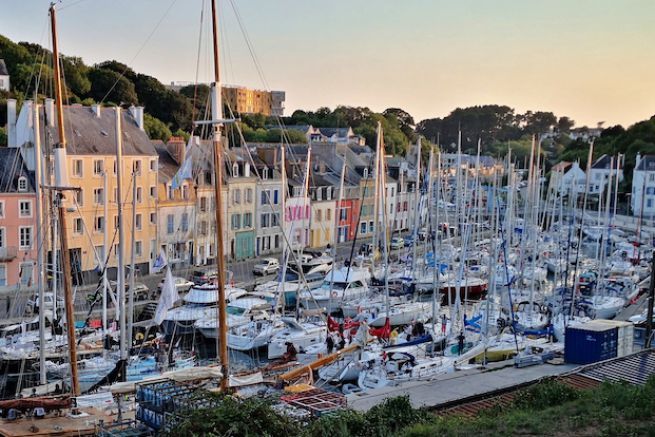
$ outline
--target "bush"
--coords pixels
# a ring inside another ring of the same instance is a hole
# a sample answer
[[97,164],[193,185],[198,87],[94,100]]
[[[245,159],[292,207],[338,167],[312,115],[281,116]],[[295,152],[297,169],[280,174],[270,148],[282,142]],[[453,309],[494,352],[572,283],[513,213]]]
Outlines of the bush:
[[580,395],[580,392],[569,386],[554,380],[547,380],[533,386],[523,391],[519,392],[514,402],[515,405],[521,408],[532,409],[541,409],[557,405],[577,399]]

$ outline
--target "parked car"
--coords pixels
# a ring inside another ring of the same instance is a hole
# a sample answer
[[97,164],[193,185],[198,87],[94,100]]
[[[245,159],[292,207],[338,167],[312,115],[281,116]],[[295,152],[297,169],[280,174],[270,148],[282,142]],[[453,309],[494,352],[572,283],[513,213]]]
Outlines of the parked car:
[[[191,287],[195,284],[193,282],[182,277],[173,277],[173,281],[178,293],[183,292],[188,292]],[[166,278],[163,278],[157,286],[157,290],[159,294],[160,294],[164,284]]]
[[395,237],[391,239],[390,247],[392,250],[396,250],[401,249],[404,247],[404,242],[403,238],[397,237]]
[[253,273],[256,274],[263,275],[272,274],[278,272],[280,268],[280,265],[278,260],[274,258],[264,258],[256,263],[253,268]]
[[410,247],[412,246],[414,242],[414,238],[413,235],[411,235],[403,238],[405,247]]
[[[36,299],[29,300],[26,304],[26,310],[28,314],[37,314],[40,310],[40,302],[37,296]],[[44,307],[46,311],[52,311],[54,307],[54,293],[50,292],[44,292]],[[57,308],[64,308],[64,299],[61,297],[57,297]]]
[[[134,300],[137,301],[148,300],[150,296],[150,291],[148,287],[143,283],[135,282],[134,293]],[[117,286],[117,281],[110,281],[110,287],[115,290]],[[125,280],[126,293],[130,292],[129,291],[129,280]]]
[[194,284],[201,285],[212,281],[216,279],[218,275],[217,270],[212,270],[204,271],[198,270],[194,271],[192,275],[191,280]]

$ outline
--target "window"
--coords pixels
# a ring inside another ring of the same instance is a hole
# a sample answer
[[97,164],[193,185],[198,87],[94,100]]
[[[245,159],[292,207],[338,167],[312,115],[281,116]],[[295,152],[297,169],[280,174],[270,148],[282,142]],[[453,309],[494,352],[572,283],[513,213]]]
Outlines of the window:
[[277,205],[278,203],[278,190],[276,190],[278,189],[274,190],[274,199],[273,204]]
[[113,172],[115,176],[117,173],[117,163],[115,159],[113,162]]
[[150,171],[156,171],[157,169],[156,159],[151,159],[149,163]]
[[276,234],[274,238],[275,246],[276,249],[279,248],[280,241],[279,237],[280,236]]
[[326,200],[331,200],[332,198],[332,187],[327,187],[326,190]]
[[95,220],[94,229],[96,232],[100,232],[104,231],[104,225],[105,221],[104,217],[96,217]]
[[181,229],[183,232],[187,232],[189,228],[189,219],[188,212],[187,214],[186,212],[182,214],[181,221]]
[[270,215],[268,214],[261,214],[260,219],[260,225],[262,228],[266,228],[270,227]]
[[77,160],[73,160],[73,176],[78,177],[82,177],[83,175],[83,161],[78,159]]
[[262,171],[262,178],[263,180],[267,180],[269,175],[268,176],[269,169],[265,167]]
[[103,174],[104,172],[104,161],[100,160],[94,160],[94,175],[99,176]]
[[234,177],[238,177],[239,175],[239,168],[237,163],[233,164],[232,171],[233,174],[231,175]]
[[200,226],[200,231],[201,235],[207,235],[208,231],[208,226],[207,221],[201,221]]
[[0,201],[0,218],[4,218],[4,209],[5,211],[4,205],[5,207],[4,201]]
[[136,201],[139,203],[143,202],[142,201],[142,189],[141,187],[137,187],[136,192]]
[[362,222],[360,225],[360,233],[366,233],[367,228],[367,224],[366,222]]
[[32,285],[34,266],[33,262],[25,262],[20,264],[19,269],[20,281],[20,285],[28,287]]
[[315,193],[316,191],[316,200],[321,201],[322,199],[322,189],[319,187],[317,187]]
[[243,216],[243,226],[244,228],[248,227],[252,227],[252,213],[245,213]]
[[135,227],[137,230],[141,230],[142,228],[142,214],[136,214],[135,223]]
[[327,221],[331,221],[332,220],[331,217],[331,211],[332,210],[328,209],[326,211],[326,219]]
[[31,209],[32,202],[29,200],[20,200],[19,203],[19,216],[22,217],[31,217],[32,215],[32,207]]
[[272,226],[279,226],[279,213],[275,213],[273,214],[272,215]]
[[157,195],[156,191],[156,187],[155,186],[151,186],[149,190],[150,193],[150,197],[153,199],[155,199]]
[[316,221],[321,222],[322,220],[322,210],[318,209],[316,212]]
[[347,209],[345,208],[340,208],[340,220],[346,220],[347,218]]
[[27,191],[27,178],[23,176],[22,176],[18,178],[18,190],[19,192],[23,192]]
[[183,185],[185,186],[182,186],[182,196],[184,200],[188,200],[189,198],[189,188],[187,185]]
[[84,203],[83,198],[83,190],[82,189],[75,191],[74,197],[75,195],[75,201],[78,206],[83,206]]
[[95,248],[95,252],[96,252],[98,257],[101,261],[104,264],[106,261],[104,246],[105,245],[100,245],[98,246],[94,246]]
[[136,174],[140,174],[141,170],[141,160],[137,159],[135,159],[133,163],[133,172]]
[[7,269],[6,265],[2,264],[0,264],[0,286],[6,286],[7,284]]
[[100,188],[96,188],[95,190],[94,188],[94,203],[96,204],[100,204],[104,203],[104,189]]
[[135,241],[135,254],[137,257],[141,257],[142,255],[142,242],[140,241]]
[[206,212],[207,210],[207,198],[203,196],[204,197],[200,197],[199,202],[200,213],[201,212]]
[[269,201],[270,193],[270,191],[268,190],[262,190],[261,195],[260,204],[263,206],[267,205]]
[[170,215],[167,215],[167,233],[169,234],[173,234],[174,232],[174,217],[172,214],[168,214]]
[[1,248],[5,247],[6,241],[5,232],[5,228],[0,228],[0,248]]
[[117,215],[115,216],[114,217],[114,229],[118,229],[118,225],[119,219]]
[[73,229],[74,233],[78,234],[82,234],[83,232],[83,220],[80,218],[75,218],[74,221],[74,225]]
[[30,249],[32,245],[32,227],[19,227],[19,244],[21,249]]
[[170,184],[168,187],[168,199],[171,200],[174,198],[174,190],[172,186]]
[[155,225],[156,223],[156,213],[150,213],[150,224],[151,224]]
[[232,214],[231,217],[231,227],[233,230],[240,229],[240,226],[241,218],[240,214]]
[[246,191],[246,200],[245,198],[246,203],[251,204],[253,201],[253,191],[251,188],[247,188]]
[[119,189],[115,188],[114,187],[113,198],[114,203],[118,203],[118,190]]
[[373,232],[374,230],[374,223],[375,222],[371,221],[369,223],[369,232]]
[[150,245],[150,259],[154,260],[155,258],[156,260],[157,253],[156,240],[151,240]]
[[364,168],[363,171],[363,178],[366,179],[368,178],[369,172],[368,168]]
[[232,200],[233,204],[240,204],[241,202],[241,193],[240,189],[235,189],[233,192]]

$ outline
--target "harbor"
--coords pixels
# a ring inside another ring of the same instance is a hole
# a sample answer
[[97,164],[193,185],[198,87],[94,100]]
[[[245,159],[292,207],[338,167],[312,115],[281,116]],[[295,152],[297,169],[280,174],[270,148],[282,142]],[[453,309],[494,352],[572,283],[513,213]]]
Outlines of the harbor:
[[[0,39],[0,95],[7,120],[0,149],[0,436],[46,435],[81,436],[274,435],[293,430],[297,435],[323,435],[335,428],[345,435],[406,435],[459,434],[457,420],[499,418],[517,413],[507,429],[532,435],[553,433],[515,425],[537,411],[590,401],[620,417],[625,428],[644,431],[655,417],[628,403],[631,396],[644,402],[655,387],[655,361],[652,348],[655,290],[655,159],[645,139],[655,124],[655,117],[630,127],[576,128],[568,117],[492,105],[454,110],[448,117],[417,122],[402,109],[391,107],[379,114],[367,108],[341,106],[283,116],[285,92],[225,85],[232,76],[232,60],[223,11],[230,13],[262,80],[264,76],[236,3],[207,0],[200,7],[195,82],[164,84],[115,60],[90,65],[60,53],[61,14],[76,10],[78,2],[51,3],[46,28],[51,47]],[[595,416],[579,428],[622,434]],[[28,60],[35,65],[28,79],[23,78]]]

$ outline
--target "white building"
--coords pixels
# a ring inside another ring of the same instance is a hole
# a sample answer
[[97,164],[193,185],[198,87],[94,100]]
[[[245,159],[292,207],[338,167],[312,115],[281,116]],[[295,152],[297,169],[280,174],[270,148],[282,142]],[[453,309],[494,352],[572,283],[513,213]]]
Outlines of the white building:
[[636,160],[635,169],[633,173],[631,205],[634,216],[642,215],[642,204],[643,206],[643,215],[649,217],[655,216],[655,155],[648,155],[642,156],[637,153]]
[[0,91],[10,91],[10,78],[4,59],[0,59]]
[[[602,194],[605,190],[605,186],[610,176],[616,177],[617,162],[617,158],[612,159],[609,155],[604,154],[594,162],[590,171],[590,180],[588,190],[588,194]],[[619,182],[623,180],[623,170],[619,169]],[[618,158],[622,158],[621,154]]]
[[561,176],[558,181],[558,190],[560,194],[581,194],[585,192],[586,184],[586,174],[580,167],[577,161],[570,165],[570,166]]

